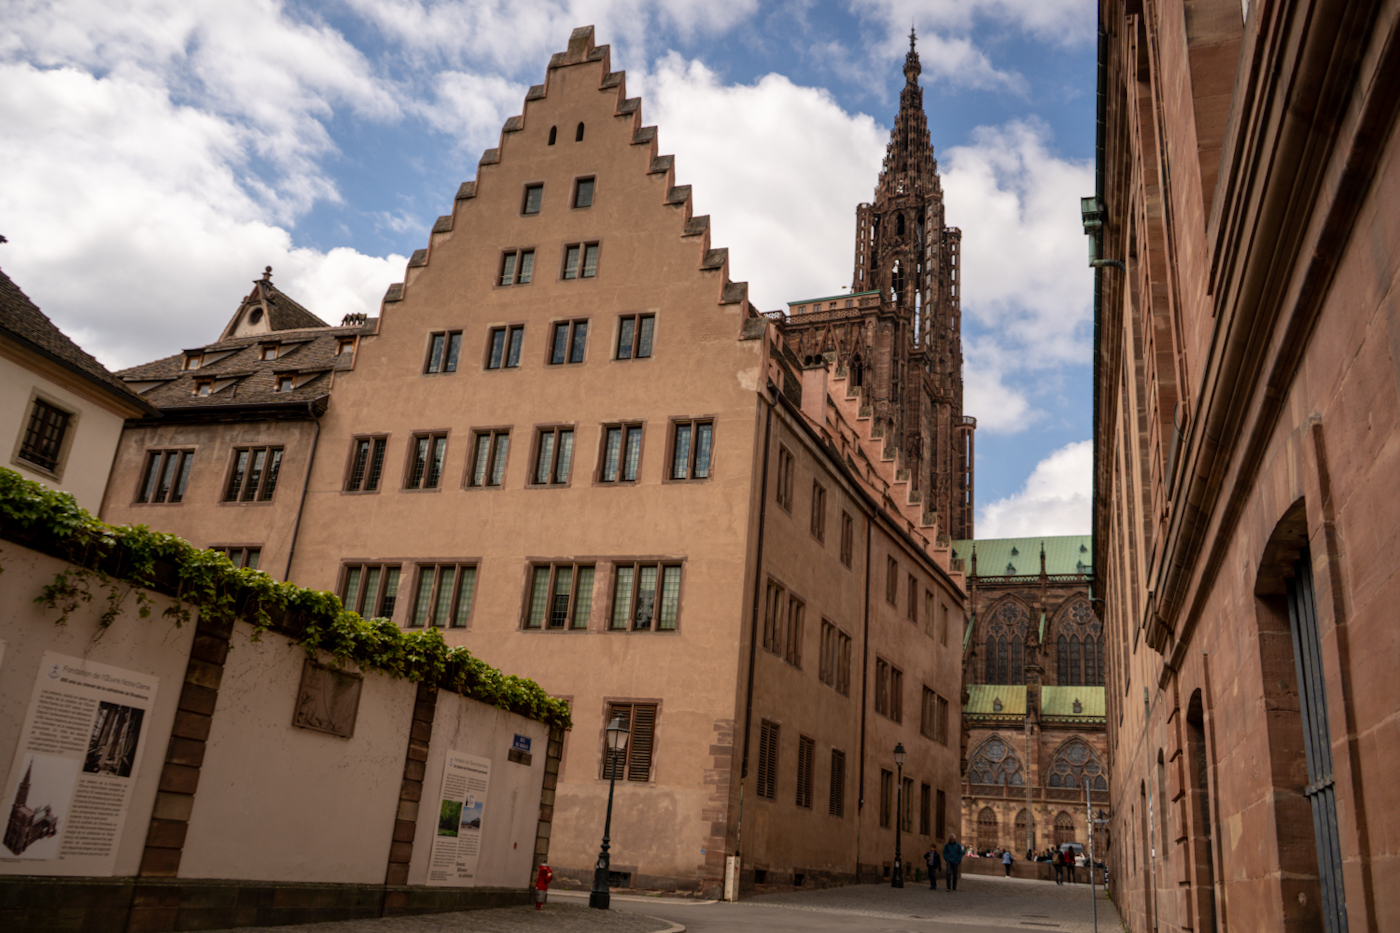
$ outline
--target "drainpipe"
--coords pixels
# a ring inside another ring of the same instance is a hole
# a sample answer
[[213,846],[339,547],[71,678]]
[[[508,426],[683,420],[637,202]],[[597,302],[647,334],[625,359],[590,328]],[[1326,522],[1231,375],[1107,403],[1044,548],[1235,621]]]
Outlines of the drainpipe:
[[869,666],[868,661],[870,614],[870,575],[872,518],[867,514],[866,520],[865,573],[864,585],[862,662],[861,679],[861,709],[858,796],[857,818],[856,883],[860,884],[860,852],[861,818],[863,812],[866,760],[867,707],[868,699],[867,679]]
[[[765,422],[763,463],[761,474],[760,508],[751,617],[749,663],[747,677],[744,732],[739,787],[739,810],[736,830],[735,859],[741,859],[741,842],[746,778],[748,769],[754,683],[758,636],[757,632],[761,589],[763,581],[763,549],[766,520],[767,486],[771,446],[772,400],[764,399],[768,405]],[[738,869],[736,865],[733,898],[738,899]],[[726,866],[726,881],[729,873]]]
[[306,471],[302,485],[301,494],[292,534],[286,566],[283,577],[284,582],[289,581],[291,568],[296,546],[300,525],[309,487],[309,482],[317,449],[321,427],[319,417],[314,414],[314,401],[307,401],[307,408],[315,423],[314,431]]

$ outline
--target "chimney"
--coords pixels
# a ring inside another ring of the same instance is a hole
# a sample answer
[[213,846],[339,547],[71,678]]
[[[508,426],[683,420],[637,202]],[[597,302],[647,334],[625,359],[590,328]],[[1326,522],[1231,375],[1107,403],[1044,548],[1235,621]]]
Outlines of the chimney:
[[802,399],[801,406],[804,414],[818,425],[824,425],[829,373],[828,363],[821,354],[805,357],[802,373]]

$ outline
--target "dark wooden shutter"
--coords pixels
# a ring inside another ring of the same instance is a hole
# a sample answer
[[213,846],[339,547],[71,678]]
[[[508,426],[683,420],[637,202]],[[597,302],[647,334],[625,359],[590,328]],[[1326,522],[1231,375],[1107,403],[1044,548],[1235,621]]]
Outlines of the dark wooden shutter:
[[779,728],[776,724],[763,719],[761,726],[757,791],[758,796],[770,799],[776,799],[776,782]]
[[649,781],[654,743],[654,731],[656,715],[656,705],[635,705],[633,709],[632,733],[629,742],[629,748],[626,779],[630,781]]
[[815,741],[807,737],[800,737],[797,781],[796,806],[810,809],[812,805],[812,797]]
[[[622,777],[627,755],[614,756],[609,752],[605,733],[602,751],[603,761],[602,776],[605,780],[613,777],[613,771],[615,763],[618,768],[617,776]],[[605,725],[610,724],[614,718],[620,718],[625,726],[631,728],[632,708],[631,704],[614,704],[610,708]],[[629,736],[629,753],[631,748],[631,741]]]
[[845,756],[843,751],[833,750],[831,754],[831,779],[829,805],[829,815],[843,816],[844,808]]

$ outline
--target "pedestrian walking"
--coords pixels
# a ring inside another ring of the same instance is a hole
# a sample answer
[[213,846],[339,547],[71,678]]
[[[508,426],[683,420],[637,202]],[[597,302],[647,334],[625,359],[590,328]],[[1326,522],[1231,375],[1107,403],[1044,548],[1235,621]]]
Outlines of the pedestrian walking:
[[1010,850],[1003,851],[1002,860],[1006,877],[1010,877],[1013,859],[1013,857]]
[[1065,871],[1068,878],[1068,883],[1073,884],[1077,883],[1075,868],[1076,868],[1076,861],[1072,850],[1064,851],[1063,855],[1065,866]]
[[943,849],[943,858],[946,868],[947,890],[952,891],[957,891],[957,883],[960,871],[960,864],[964,855],[963,848],[957,841],[955,836],[950,835],[947,840]]
[[1088,864],[1085,856],[1081,853],[1075,856],[1074,865],[1076,869],[1084,867]]
[[925,856],[925,860],[929,876],[931,890],[937,890],[937,875],[940,865],[940,857],[936,848],[935,843],[931,842]]
[[1056,884],[1063,885],[1064,865],[1064,860],[1063,853],[1057,849],[1052,856],[1052,862]]

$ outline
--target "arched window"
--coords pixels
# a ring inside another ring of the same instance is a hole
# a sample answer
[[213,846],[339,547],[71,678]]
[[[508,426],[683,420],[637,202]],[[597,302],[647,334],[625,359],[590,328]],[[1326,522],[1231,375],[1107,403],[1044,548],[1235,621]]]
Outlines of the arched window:
[[585,128],[583,122],[577,124],[575,142],[583,141]]
[[971,783],[988,784],[1004,786],[1024,786],[1024,776],[1021,763],[1009,745],[998,736],[994,735],[988,739],[975,751],[970,760],[968,779]]
[[557,132],[557,126],[551,126],[548,137],[548,145],[552,146],[556,144]]
[[850,366],[850,378],[851,386],[857,388],[861,387],[863,383],[863,364],[860,355],[856,354],[852,359]]
[[1103,643],[1102,624],[1094,615],[1087,600],[1077,595],[1059,613],[1055,625],[1058,635],[1056,639],[1057,682],[1059,686],[1103,684]]
[[1023,602],[1008,598],[993,609],[987,625],[985,683],[996,684],[1024,684],[1024,644],[1029,617],[1029,611]]
[[[1027,835],[1028,831],[1028,811],[1024,808],[1020,810],[1015,819],[1015,833],[1014,837],[1009,844],[1013,849],[1028,843]],[[1029,847],[1033,848],[1033,843]]]
[[977,849],[981,850],[993,848],[999,845],[999,829],[998,822],[995,812],[989,807],[984,807],[979,813],[977,823]]
[[1085,742],[1078,739],[1073,739],[1060,748],[1053,759],[1047,775],[1047,786],[1054,788],[1067,788],[1082,789],[1085,777],[1089,778],[1092,789],[1106,791],[1108,787],[1105,772],[1101,762]]
[[1073,820],[1067,812],[1062,811],[1055,817],[1054,830],[1055,836],[1054,840],[1057,847],[1064,843],[1076,841]]
[[905,235],[906,231],[905,220],[903,213],[896,214],[896,235],[901,237]]

